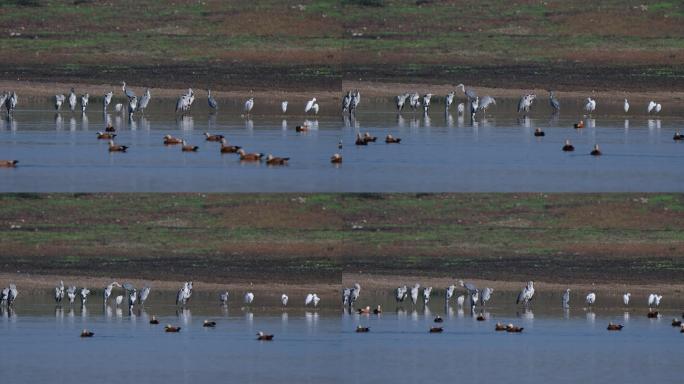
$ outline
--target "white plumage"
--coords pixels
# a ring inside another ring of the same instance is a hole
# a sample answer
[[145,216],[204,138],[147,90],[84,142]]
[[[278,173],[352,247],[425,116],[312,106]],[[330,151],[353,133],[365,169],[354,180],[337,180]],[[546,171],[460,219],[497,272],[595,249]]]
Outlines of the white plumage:
[[247,292],[244,296],[244,300],[245,304],[250,304],[253,302],[254,298],[254,294],[251,292]]
[[596,295],[593,291],[586,296],[586,303],[590,306],[592,306],[595,302],[596,299]]
[[305,107],[305,108],[304,112],[307,113],[313,108],[313,106],[316,102],[316,98],[312,98],[312,99],[308,101]]

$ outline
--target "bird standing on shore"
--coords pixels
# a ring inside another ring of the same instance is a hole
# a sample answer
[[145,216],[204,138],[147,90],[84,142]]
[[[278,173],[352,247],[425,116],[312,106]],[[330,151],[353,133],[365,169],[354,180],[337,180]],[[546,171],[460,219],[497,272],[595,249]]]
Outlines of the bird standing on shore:
[[559,112],[560,108],[560,102],[555,96],[554,91],[550,90],[549,91],[549,103],[553,111],[553,113],[555,113]]
[[72,87],[70,91],[70,93],[68,99],[69,109],[70,107],[71,112],[74,112],[77,102],[77,99],[75,91],[73,87]]
[[82,113],[85,113],[89,102],[89,95],[90,94],[86,93],[85,94],[81,96],[80,101],[81,105]]
[[249,115],[254,106],[254,98],[250,98],[245,102],[244,106],[244,110],[245,114]]
[[569,308],[570,296],[570,290],[569,288],[563,293],[562,300],[562,304],[563,308]]

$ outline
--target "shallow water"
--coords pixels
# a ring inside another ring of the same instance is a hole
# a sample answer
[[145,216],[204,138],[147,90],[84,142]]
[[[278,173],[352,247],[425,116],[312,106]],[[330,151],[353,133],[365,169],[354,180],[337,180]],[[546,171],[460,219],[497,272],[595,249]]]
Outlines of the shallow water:
[[[250,118],[241,117],[237,101],[226,105],[216,114],[209,114],[201,101],[189,116],[177,117],[172,110],[173,101],[154,99],[145,116],[137,116],[130,120],[113,112],[105,117],[94,103],[86,115],[62,111],[57,115],[45,100],[30,100],[16,112],[12,120],[2,119],[0,123],[0,158],[20,160],[17,169],[0,169],[0,192],[171,192],[190,191],[213,192],[354,192],[374,191],[393,192],[486,191],[684,191],[681,165],[684,159],[684,144],[672,141],[675,129],[684,127],[683,111],[670,107],[657,117],[647,115],[636,106],[626,117],[617,105],[599,104],[599,112],[586,121],[587,128],[579,130],[570,127],[582,117],[579,100],[566,100],[561,115],[552,116],[543,101],[526,119],[517,117],[514,100],[502,100],[484,117],[460,118],[453,112],[445,116],[442,105],[436,104],[428,117],[407,111],[398,116],[389,100],[364,99],[355,120],[344,119],[335,113],[337,104],[324,105],[320,116],[311,119],[313,129],[304,135],[293,130],[307,118],[296,112],[280,115],[276,104],[258,105]],[[218,143],[204,142],[204,131],[224,134],[232,144],[241,145],[248,151],[291,157],[289,166],[281,167],[242,163],[232,154],[220,155]],[[131,147],[127,154],[107,152],[107,141],[95,139],[95,132],[103,129],[108,118],[118,130],[117,142]],[[179,136],[200,147],[198,153],[182,153],[179,147],[161,145],[164,134]],[[378,137],[378,142],[361,148],[354,145],[354,133],[367,131]],[[335,167],[328,161],[343,140],[343,164]],[[403,139],[400,145],[385,145],[383,139],[388,132]],[[571,139],[576,148],[575,153],[563,153],[560,149],[565,139]],[[588,155],[594,143],[600,144],[604,155],[599,158]],[[536,139],[532,133],[537,126],[546,130],[546,137]]]
[[[78,305],[63,304],[57,307],[49,301],[49,295],[20,297],[12,314],[3,309],[0,318],[0,365],[5,383],[44,382],[100,382],[127,381],[176,383],[230,381],[254,383],[273,382],[397,382],[476,380],[490,382],[615,382],[678,381],[683,371],[678,354],[684,334],[670,325],[671,318],[678,315],[683,303],[672,298],[665,302],[659,319],[647,319],[645,306],[635,302],[628,310],[612,304],[618,298],[598,294],[604,305],[589,310],[573,303],[570,310],[565,311],[558,306],[559,295],[540,294],[530,310],[524,311],[508,302],[512,293],[496,292],[484,313],[489,319],[479,323],[468,311],[452,306],[445,309],[443,296],[434,295],[427,311],[423,305],[402,304],[398,309],[389,292],[365,292],[357,306],[383,304],[384,312],[378,316],[343,313],[332,303],[316,311],[295,306],[284,310],[268,303],[248,309],[232,302],[228,308],[218,306],[210,296],[195,296],[188,309],[176,311],[170,296],[151,296],[145,310],[103,309],[101,301],[95,296],[85,311]],[[522,334],[494,332],[496,321],[515,323],[525,328]],[[444,318],[442,334],[427,333],[437,313]],[[276,334],[273,342],[258,342],[254,336],[259,329]],[[179,334],[165,334],[162,328],[166,322],[183,327]],[[609,321],[625,324],[625,330],[609,333],[605,328]],[[77,337],[84,327],[96,332],[91,340]],[[203,319],[213,319],[219,324],[213,329],[202,328]],[[356,325],[370,326],[371,332],[364,334],[354,333]],[[162,325],[148,325],[151,314],[156,314]]]

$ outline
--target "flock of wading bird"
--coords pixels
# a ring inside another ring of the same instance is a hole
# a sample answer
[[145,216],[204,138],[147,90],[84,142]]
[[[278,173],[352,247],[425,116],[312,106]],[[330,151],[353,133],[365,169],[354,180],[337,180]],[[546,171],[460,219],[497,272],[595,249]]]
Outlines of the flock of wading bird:
[[[488,321],[487,316],[484,311],[494,292],[494,288],[486,287],[480,290],[473,283],[460,281],[445,288],[445,308],[450,305],[452,299],[460,309],[469,304],[471,314],[479,321]],[[132,283],[119,284],[116,280],[103,288],[103,306],[107,308],[109,300],[113,295],[115,288],[123,288],[122,294],[113,297],[114,305],[118,308],[126,301],[130,314],[136,305],[142,309],[149,297],[151,289],[147,284],[139,292]],[[394,294],[398,307],[409,298],[415,308],[420,302],[419,297],[422,292],[422,304],[427,310],[433,291],[433,287],[424,287],[421,292],[421,284],[416,284],[410,288],[405,285],[396,288]],[[361,294],[361,285],[356,283],[351,287],[342,288],[342,304],[345,311],[349,313],[355,312],[361,315],[382,314],[382,308],[380,304],[371,310],[370,306],[354,309],[354,305],[358,302]],[[61,280],[54,290],[54,299],[59,307],[67,300],[71,306],[80,295],[81,307],[85,307],[91,291],[84,287],[79,290],[76,286],[65,286]],[[11,284],[3,289],[0,298],[0,307],[13,309],[19,292],[15,284]],[[516,297],[516,304],[528,309],[535,296],[534,281],[529,281]],[[183,308],[187,306],[192,296],[193,281],[183,283],[176,296],[176,307]],[[661,316],[658,311],[663,296],[652,292],[648,297],[648,318],[656,319]],[[522,333],[524,328],[511,323],[507,324],[496,322],[494,331],[504,331],[512,333]],[[321,298],[315,293],[308,293],[304,300],[304,306],[318,308]],[[245,306],[250,306],[254,303],[255,297],[254,292],[248,291],[241,296]],[[594,291],[587,294],[584,300],[591,311],[598,297]],[[561,305],[565,310],[570,307],[570,289],[566,289],[562,295]],[[230,295],[228,291],[218,293],[218,300],[222,306],[228,306]],[[608,322],[607,331],[619,331],[625,328],[623,324]],[[164,332],[179,333],[182,327],[168,324],[164,328]],[[671,325],[679,328],[681,333],[684,333],[684,327],[680,319],[673,317]],[[256,335],[258,340],[272,340],[274,335],[260,332]],[[290,298],[283,292],[279,298],[283,308],[287,307]],[[215,320],[205,320],[201,326],[214,328],[218,325]],[[630,305],[631,293],[627,292],[622,297],[625,308]],[[359,324],[354,331],[361,333],[369,332],[371,328]],[[443,333],[443,327],[437,325],[429,328],[429,333]],[[84,329],[80,337],[92,337],[94,332]],[[159,325],[157,317],[153,315],[149,322],[153,325]],[[438,315],[433,319],[435,324],[443,323],[442,317]],[[476,316],[476,308],[480,309]]]
[[[139,309],[143,309],[152,289],[149,285],[145,285],[139,290],[132,284],[128,282],[121,284],[115,281],[104,287],[102,291],[103,305],[106,310],[109,306],[110,300],[117,309],[127,305],[130,315],[137,304]],[[61,307],[64,302],[72,305],[80,299],[81,309],[85,309],[91,290],[86,287],[79,288],[75,286],[66,286],[61,280],[54,290],[54,298],[57,306]],[[11,317],[19,293],[16,284],[12,283],[1,291],[0,300],[0,309],[7,309]],[[183,283],[176,296],[176,307],[185,308],[191,299],[193,291],[193,281]],[[314,292],[306,294],[304,300],[305,307],[318,308],[321,298]],[[255,293],[248,291],[242,296],[245,306],[251,306],[255,299]],[[219,303],[223,306],[228,306],[230,295],[227,290],[218,294]],[[164,328],[164,332],[175,333],[180,332],[181,327],[168,324]],[[260,331],[257,335],[257,340],[272,340],[274,336]],[[287,307],[290,297],[285,293],[281,293],[280,300],[283,308]],[[205,320],[201,326],[212,328],[217,326],[216,321]],[[94,332],[84,328],[80,337],[94,337]],[[153,315],[149,322],[152,326],[160,324],[157,317]],[[118,288],[123,292],[114,292]]]
[[[445,112],[449,112],[451,106],[455,103],[456,91],[461,91],[467,100],[456,105],[456,110],[459,116],[466,114],[466,105],[470,116],[474,119],[477,113],[485,114],[488,109],[496,105],[495,97],[487,95],[480,98],[472,88],[466,88],[463,84],[459,84],[456,89],[445,96]],[[238,153],[240,161],[259,162],[265,160],[268,165],[286,165],[290,157],[278,157],[257,152],[248,153],[240,146],[229,144],[224,135],[205,133],[206,141],[220,143],[220,153]],[[128,103],[117,103],[114,107],[115,111],[128,114],[129,118],[137,113],[144,114],[152,97],[149,87],[140,98],[122,81],[122,92]],[[396,96],[396,105],[398,113],[402,113],[405,107],[414,111],[422,109],[426,115],[430,112],[432,93],[422,95],[412,92]],[[89,93],[79,96],[72,87],[68,95],[58,94],[54,96],[55,108],[58,112],[66,102],[70,110],[75,112],[79,103],[81,112],[85,113],[89,105]],[[342,97],[342,113],[353,116],[362,100],[359,90],[349,90]],[[131,147],[115,143],[116,129],[109,124],[103,132],[97,132],[97,139],[109,141],[108,151],[113,152],[125,152]],[[190,110],[195,100],[195,92],[189,88],[186,93],[179,96],[176,101],[176,112],[183,114]],[[0,95],[0,106],[4,106],[10,120],[18,101],[16,92],[5,92]],[[183,139],[167,135],[162,138],[164,145],[179,145],[182,152],[197,152],[200,146],[189,144]],[[518,103],[517,112],[525,115],[530,112],[537,98],[537,94],[529,93],[521,96]],[[377,137],[367,133],[356,133],[355,145],[364,146],[377,141]],[[305,103],[304,113],[317,115],[320,109],[315,97]],[[554,113],[559,113],[561,106],[560,100],[549,89],[548,102]],[[589,97],[585,100],[584,111],[589,117],[597,109],[596,99]],[[652,100],[648,104],[646,110],[648,114],[657,114],[661,112],[662,104]],[[250,97],[244,103],[243,116],[250,116],[255,104],[254,98]],[[216,111],[220,106],[207,88],[207,103],[211,112]],[[115,94],[110,91],[103,95],[103,109],[105,113]],[[10,168],[16,167],[19,161],[15,160],[0,160],[0,167]],[[337,165],[341,164],[343,159],[341,153],[337,152],[330,157],[330,163]],[[563,152],[571,152],[575,150],[570,140],[566,139],[562,148]],[[399,144],[401,139],[388,134],[385,139],[386,144]],[[600,156],[602,152],[598,144],[594,144],[590,152],[591,156]],[[296,132],[307,132],[311,127],[306,122],[295,128]],[[684,140],[684,135],[678,130],[674,133],[673,140],[678,141]],[[287,112],[289,101],[281,101],[281,110],[283,114]],[[585,128],[584,120],[574,123],[575,130]],[[541,137],[545,136],[545,132],[537,127],[534,132],[534,136]],[[623,111],[628,114],[631,106],[625,97]],[[338,144],[338,149],[342,149],[343,144],[341,139]]]

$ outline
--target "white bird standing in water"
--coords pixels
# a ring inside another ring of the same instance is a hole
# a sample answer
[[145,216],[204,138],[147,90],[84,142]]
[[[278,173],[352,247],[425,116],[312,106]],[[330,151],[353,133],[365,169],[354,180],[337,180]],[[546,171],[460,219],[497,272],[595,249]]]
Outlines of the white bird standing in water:
[[55,108],[58,112],[59,111],[66,98],[65,97],[63,94],[57,94],[59,95],[55,95]]
[[106,93],[103,98],[103,110],[106,112],[108,106],[111,102],[113,96],[113,92],[109,91],[111,92]]
[[430,93],[428,93],[423,96],[423,104],[424,112],[427,113],[429,112],[429,109],[431,101],[432,94]]
[[282,294],[281,297],[281,302],[283,307],[287,306],[289,299],[288,295],[284,294]]
[[313,302],[314,294],[310,293],[306,295],[305,302],[305,306],[307,306],[311,304]]
[[75,286],[71,286],[66,289],[68,300],[69,298],[69,303],[73,303],[76,297],[76,293],[77,287]]
[[649,295],[648,303],[649,307],[649,308],[654,306],[657,307],[658,307],[663,296],[662,295],[658,295],[654,293],[653,293]]
[[71,88],[70,93],[68,99],[68,103],[71,111],[73,112],[75,109],[77,103],[77,99],[74,88]]
[[464,103],[459,103],[457,106],[457,112],[458,116],[462,116],[463,115],[465,110],[465,106]]
[[219,294],[219,297],[221,305],[227,305],[229,297],[229,292],[227,291],[224,292]]
[[455,292],[456,286],[452,284],[446,290],[445,299],[447,304]]
[[84,93],[86,94],[82,95],[80,100],[81,104],[82,112],[85,113],[89,102],[89,95],[88,93]]
[[533,283],[533,281],[529,281],[526,286],[522,289],[516,300],[516,304],[523,303],[523,305],[527,305],[532,299],[534,295],[535,291]]
[[649,113],[649,114],[654,111],[657,105],[658,104],[654,101],[652,100],[648,103],[647,108],[647,113]]
[[407,296],[408,292],[408,289],[406,285],[402,286],[404,287],[398,287],[395,292],[395,298],[397,303],[399,302],[403,302]]
[[353,288],[351,289],[350,294],[350,301],[349,305],[351,306],[352,305],[358,300],[360,293],[361,288],[360,284],[356,283],[355,283]]
[[311,110],[313,106],[316,102],[316,98],[315,97],[308,101],[305,107],[304,112],[307,113]]
[[562,300],[562,304],[563,308],[569,308],[570,296],[570,289],[565,289],[567,290],[563,293]]
[[410,296],[411,294],[411,299],[414,305],[417,303],[419,292],[420,284],[417,283],[412,289],[411,287]]
[[90,293],[90,290],[84,287],[85,288],[82,288],[80,292],[81,298],[82,306],[86,306],[85,305],[87,301],[87,298]]
[[139,298],[140,304],[140,305],[144,305],[148,297],[151,290],[152,289],[148,286],[144,286],[140,292]]
[[627,113],[629,111],[630,105],[627,98],[624,99],[624,104],[623,109],[624,107],[624,112]]
[[104,305],[106,305],[109,298],[111,296],[112,290],[114,286],[121,287],[121,285],[117,282],[113,282],[106,287],[105,288],[103,292],[103,300]]
[[250,304],[253,302],[254,298],[254,294],[251,292],[247,292],[244,296],[244,300],[245,304]]
[[254,98],[250,98],[245,102],[244,107],[244,112],[249,115],[254,105]]
[[396,96],[396,105],[398,112],[401,112],[402,110],[406,100],[409,95],[407,94],[402,94],[404,95],[400,95]]
[[590,114],[595,111],[596,107],[596,101],[590,97],[589,96],[586,100],[586,103],[584,108],[587,113]]
[[463,295],[459,295],[456,300],[458,307],[461,308],[464,306],[465,298],[465,296]]
[[631,293],[628,292],[623,295],[623,302],[625,306],[628,306],[630,301]]
[[319,111],[319,105],[320,104],[316,103],[312,106],[312,110],[314,113],[314,115],[317,115]]
[[595,303],[596,297],[596,295],[593,291],[586,296],[586,302],[590,307]]
[[452,91],[447,94],[445,98],[445,110],[448,111],[450,107],[453,102],[454,96],[455,96],[455,92]]
[[288,105],[288,101],[282,101],[281,104],[281,109],[283,114],[285,114],[287,110]]
[[482,291],[480,297],[480,305],[485,306],[487,302],[491,299],[491,295],[494,291],[494,289],[493,288],[485,287]]
[[117,307],[121,305],[123,301],[124,298],[123,295],[117,295],[115,299],[115,303]]
[[61,303],[65,296],[65,289],[63,281],[60,281],[59,285],[55,288],[55,300],[57,303]]
[[427,306],[430,300],[431,293],[432,291],[432,287],[426,287],[425,289],[424,287],[423,293],[424,305]]

